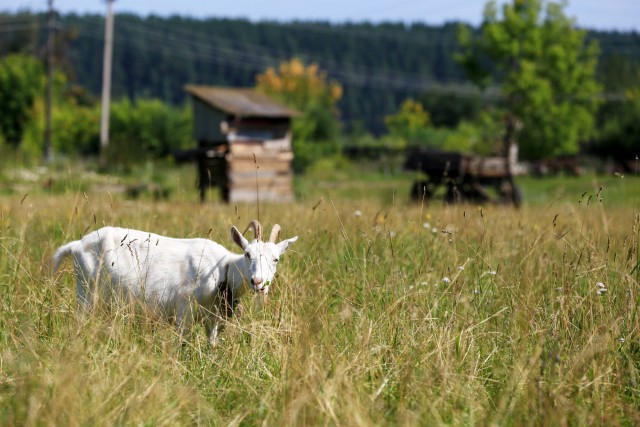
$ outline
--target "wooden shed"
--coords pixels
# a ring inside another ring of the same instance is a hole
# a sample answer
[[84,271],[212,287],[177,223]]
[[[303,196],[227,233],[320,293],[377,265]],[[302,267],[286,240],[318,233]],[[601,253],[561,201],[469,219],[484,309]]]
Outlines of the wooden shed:
[[293,159],[291,131],[291,119],[299,114],[254,89],[186,85],[185,90],[192,96],[194,120],[194,138],[198,143],[198,148],[193,153],[198,162],[200,199],[204,200],[208,187],[220,187],[222,199],[229,202],[256,201],[256,190],[261,201],[293,201],[293,196],[291,163]]

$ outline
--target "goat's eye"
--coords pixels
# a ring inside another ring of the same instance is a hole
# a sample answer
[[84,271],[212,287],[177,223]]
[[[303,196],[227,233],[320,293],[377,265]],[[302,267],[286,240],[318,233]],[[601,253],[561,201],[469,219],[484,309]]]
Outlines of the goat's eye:
[[274,258],[273,261],[275,263],[276,263],[280,260],[278,258]]

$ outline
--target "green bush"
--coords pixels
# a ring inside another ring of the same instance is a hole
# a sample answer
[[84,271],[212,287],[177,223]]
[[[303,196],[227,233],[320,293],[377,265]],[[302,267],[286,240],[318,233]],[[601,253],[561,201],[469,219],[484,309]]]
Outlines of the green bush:
[[295,136],[292,143],[295,156],[293,162],[293,168],[298,173],[305,171],[309,167],[321,159],[336,156],[340,153],[340,144],[336,141],[310,141],[302,139],[295,139]]
[[640,138],[640,98],[621,104],[605,112],[604,122],[601,130],[597,138],[590,144],[590,148],[593,153],[605,157],[612,157],[629,160],[640,154],[640,145],[638,142]]
[[188,147],[191,143],[192,117],[190,109],[186,107],[179,109],[167,105],[158,100],[139,100],[134,103],[127,99],[114,103],[111,108],[110,141],[107,157],[111,164],[115,163],[128,170],[134,164],[150,159],[166,156],[175,150]]
[[44,73],[42,65],[37,58],[20,54],[11,54],[0,59],[0,131],[3,135],[5,142],[16,148],[20,145],[34,111],[34,107],[39,95],[44,90]]
[[52,138],[53,147],[56,152],[62,153],[68,155],[97,155],[99,151],[100,113],[99,108],[74,105],[64,105],[54,110],[53,121],[53,127],[55,131]]

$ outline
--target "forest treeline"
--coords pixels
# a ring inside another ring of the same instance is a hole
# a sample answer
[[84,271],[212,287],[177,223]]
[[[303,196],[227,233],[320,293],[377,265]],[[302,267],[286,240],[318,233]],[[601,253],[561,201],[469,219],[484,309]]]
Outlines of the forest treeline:
[[[384,117],[397,111],[404,100],[411,97],[420,99],[428,110],[432,104],[447,104],[453,112],[431,111],[431,120],[436,125],[451,125],[468,110],[486,102],[477,88],[470,84],[454,56],[461,49],[457,36],[460,23],[451,23],[439,26],[420,24],[382,23],[262,22],[234,19],[140,16],[118,13],[115,18],[112,92],[115,99],[156,98],[173,105],[182,105],[186,97],[183,87],[188,83],[233,86],[253,86],[257,74],[295,56],[307,64],[315,63],[344,89],[338,107],[345,132],[367,131],[377,135],[385,131]],[[86,89],[86,97],[100,96],[104,29],[104,16],[67,14],[56,18],[56,63],[77,87]],[[597,76],[607,99],[618,103],[626,90],[636,85],[640,74],[640,34],[589,30],[587,38],[597,40],[600,48]],[[42,56],[46,29],[46,14],[17,13],[0,15],[1,32],[0,55],[20,51]]]

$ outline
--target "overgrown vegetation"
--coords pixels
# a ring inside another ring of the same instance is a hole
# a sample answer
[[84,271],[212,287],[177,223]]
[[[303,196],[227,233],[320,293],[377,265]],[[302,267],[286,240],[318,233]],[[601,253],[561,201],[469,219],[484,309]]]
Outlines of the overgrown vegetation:
[[260,205],[260,220],[267,225],[278,221],[288,235],[301,235],[297,245],[282,261],[266,310],[257,313],[247,298],[243,316],[231,321],[218,348],[208,348],[202,330],[197,330],[183,349],[172,326],[128,307],[102,307],[83,317],[76,312],[75,285],[69,262],[60,274],[50,275],[48,260],[56,246],[107,223],[178,236],[209,237],[231,247],[228,232],[231,224],[242,224],[257,216],[256,206],[199,205],[192,184],[177,176],[167,178],[176,187],[169,202],[128,201],[99,188],[78,191],[72,169],[69,182],[57,196],[42,190],[0,197],[0,423],[7,425],[220,424],[271,425],[580,424],[632,425],[640,423],[640,391],[636,379],[640,373],[639,298],[640,189],[639,176],[555,180],[555,194],[535,185],[551,185],[549,181],[524,182],[525,195],[536,202],[520,209],[408,203],[405,181],[367,179],[364,196],[355,197],[353,180],[324,183],[316,178],[305,200],[294,205]]

